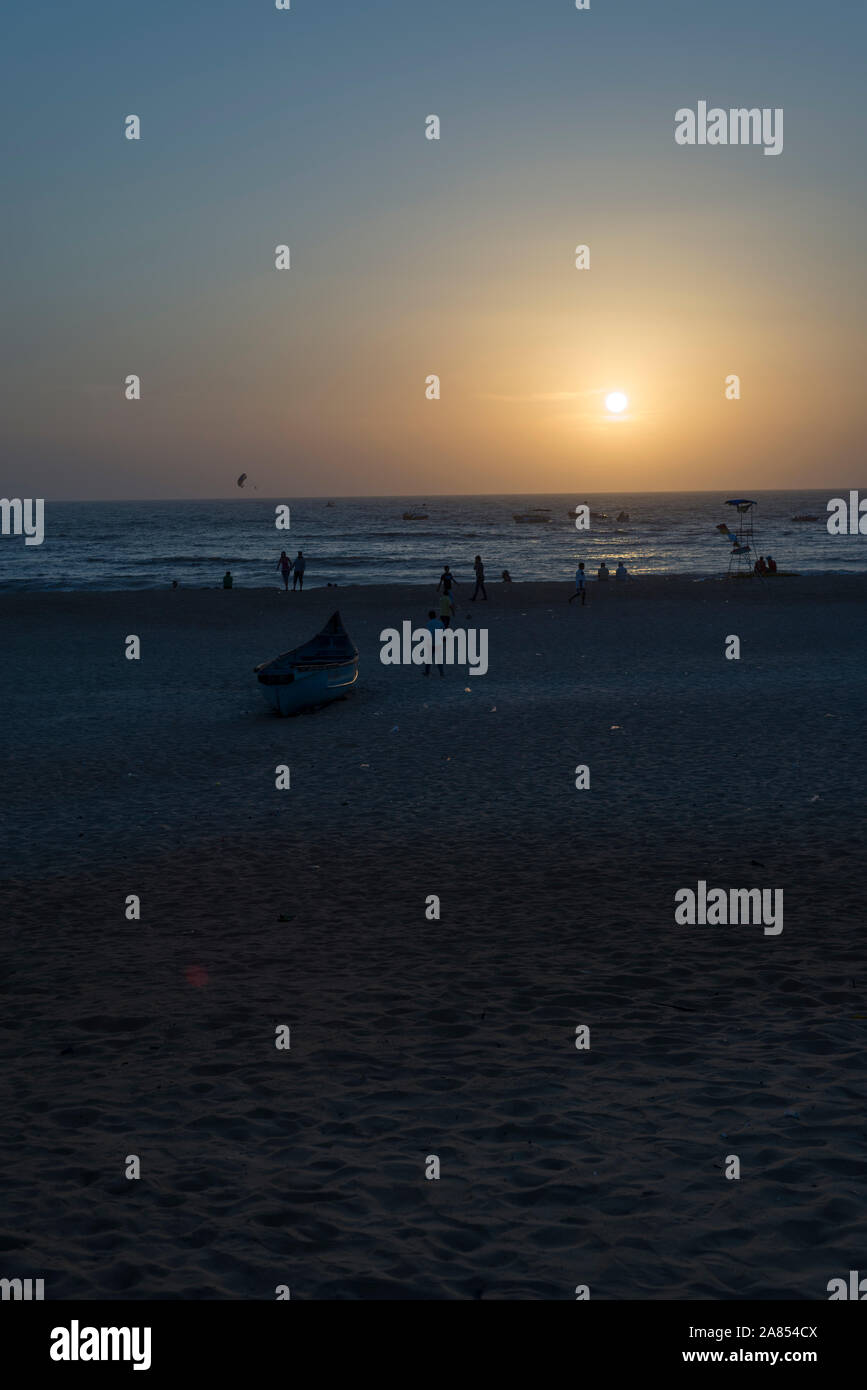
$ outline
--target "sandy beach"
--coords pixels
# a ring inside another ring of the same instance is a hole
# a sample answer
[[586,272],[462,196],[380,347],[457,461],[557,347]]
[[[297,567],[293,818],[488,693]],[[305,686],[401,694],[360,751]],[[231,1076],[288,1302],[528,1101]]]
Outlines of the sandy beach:
[[[489,584],[490,602],[470,605],[460,589],[457,625],[488,628],[490,671],[480,678],[380,664],[380,631],[426,620],[435,587],[1,595],[4,792],[2,1161],[6,1200],[0,1235],[6,1272],[45,1277],[47,1298],[271,1298],[282,1283],[294,1298],[568,1299],[585,1283],[593,1298],[826,1298],[827,1281],[859,1266],[867,1240],[863,1046],[867,1013],[857,940],[863,930],[861,829],[867,575],[734,582],[663,579],[591,587],[587,608],[568,602],[570,584]],[[336,607],[361,653],[359,686],[348,700],[284,721],[266,712],[252,667],[313,635]],[[697,883],[785,890],[785,930],[773,938],[756,925],[676,926],[673,895]],[[276,765],[291,767],[291,790],[275,789]],[[127,635],[141,637],[141,660],[125,659]],[[129,894],[141,897],[141,921],[124,917]],[[741,1180],[725,1179],[727,1156],[740,1156]],[[140,1156],[141,1179],[125,1178],[127,1155]],[[724,658],[729,635],[741,638],[741,660]],[[279,1024],[291,1027],[291,1049],[274,1047]],[[440,1180],[425,1179],[427,1156],[440,1157]],[[575,789],[577,765],[590,766],[590,788]],[[425,917],[428,895],[440,896],[440,921]],[[590,1026],[590,1050],[575,1049],[580,1024]]]

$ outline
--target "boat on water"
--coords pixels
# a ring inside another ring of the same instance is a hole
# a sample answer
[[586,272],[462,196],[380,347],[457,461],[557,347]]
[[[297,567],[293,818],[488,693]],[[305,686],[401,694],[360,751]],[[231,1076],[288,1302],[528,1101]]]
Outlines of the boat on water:
[[422,513],[404,512],[402,520],[424,520],[428,519],[428,514]]
[[628,513],[622,510],[615,519],[619,522],[629,521],[630,517]]
[[513,518],[516,523],[546,523],[551,521],[549,509],[541,508],[535,508],[523,513],[514,513]]
[[[609,519],[608,514],[590,510],[589,514],[590,518],[597,521]],[[572,508],[567,511],[567,515],[574,520],[577,514],[577,508]],[[616,519],[621,520],[629,520],[628,514],[622,514]],[[588,503],[583,503],[578,506],[588,507]]]
[[347,694],[358,678],[358,651],[345,630],[339,612],[335,612],[317,635],[305,644],[254,667],[266,704],[279,715],[287,715],[343,697]]
[[802,514],[804,515],[797,515],[792,518],[792,521],[797,522],[814,522],[820,519],[817,515]]

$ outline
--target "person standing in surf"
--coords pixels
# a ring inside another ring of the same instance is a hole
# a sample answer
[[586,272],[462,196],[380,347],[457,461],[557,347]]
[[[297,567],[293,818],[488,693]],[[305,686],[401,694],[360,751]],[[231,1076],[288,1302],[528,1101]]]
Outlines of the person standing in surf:
[[289,577],[292,569],[293,563],[289,558],[284,549],[281,553],[277,566],[281,570],[284,586],[284,591],[288,592],[288,587]]
[[293,592],[297,585],[303,592],[303,585],[304,573],[306,566],[306,561],[302,550],[299,551],[294,563]]

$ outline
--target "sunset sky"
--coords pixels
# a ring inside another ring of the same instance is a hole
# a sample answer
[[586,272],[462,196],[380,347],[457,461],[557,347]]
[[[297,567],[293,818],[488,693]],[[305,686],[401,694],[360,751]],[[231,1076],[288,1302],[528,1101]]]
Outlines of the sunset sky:
[[[848,2],[594,0],[584,13],[569,0],[296,0],[282,13],[269,0],[18,5],[4,44],[3,495],[74,499],[229,496],[243,470],[265,495],[409,494],[725,488],[734,476],[754,489],[863,482],[864,388],[864,8]],[[784,108],[784,153],[770,159],[758,147],[682,148],[674,143],[674,111],[706,99],[710,105]],[[619,389],[630,399],[621,418],[605,412],[604,395]],[[124,400],[124,377],[141,375],[143,400]],[[274,269],[274,246],[291,246],[292,270]],[[574,269],[576,244],[590,244],[591,270]],[[124,139],[124,118],[141,117],[141,141]],[[725,400],[727,374],[740,375],[742,400]],[[440,375],[442,399],[425,400],[425,378]],[[425,140],[425,116],[441,118],[441,140]]]

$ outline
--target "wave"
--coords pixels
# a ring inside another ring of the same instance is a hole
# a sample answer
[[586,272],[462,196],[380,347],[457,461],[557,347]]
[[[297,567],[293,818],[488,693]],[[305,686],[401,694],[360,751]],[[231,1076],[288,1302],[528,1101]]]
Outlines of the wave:
[[[217,555],[202,556],[175,555],[171,556],[143,557],[130,556],[123,559],[123,563],[130,568],[135,568],[162,565],[198,565],[211,564],[242,565],[253,564],[258,566],[267,565],[268,561],[258,557]],[[274,564],[275,570],[277,557],[275,555]]]

